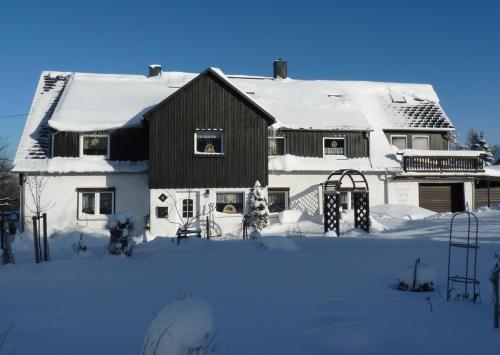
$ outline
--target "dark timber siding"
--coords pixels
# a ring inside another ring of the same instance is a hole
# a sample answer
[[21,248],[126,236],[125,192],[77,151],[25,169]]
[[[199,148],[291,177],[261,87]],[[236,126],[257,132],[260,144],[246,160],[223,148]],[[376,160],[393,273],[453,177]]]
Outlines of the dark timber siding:
[[407,149],[413,149],[413,136],[429,136],[429,150],[448,150],[448,132],[446,131],[441,132],[419,131],[384,131],[389,143],[391,142],[390,135],[405,135],[407,138]]
[[[268,183],[268,167],[267,148],[268,124],[262,112],[241,98],[239,94],[209,71],[196,78],[146,115],[150,125],[150,141],[149,178],[150,188],[183,188],[252,187],[257,179],[265,187]],[[196,129],[222,129],[224,134],[223,145],[224,156],[202,156],[194,154],[194,134]]]
[[[332,131],[310,130],[278,130],[276,136],[285,136],[285,153],[288,154],[307,157],[323,157],[323,137],[341,137],[345,138],[346,149],[346,157],[351,158],[369,157],[369,140],[368,138],[369,132],[349,131]],[[271,132],[269,135],[272,136]]]
[[[114,130],[110,132],[110,160],[121,161],[135,161],[148,159],[148,133],[146,128],[126,128]],[[99,132],[87,132],[83,133],[75,132],[54,132],[53,137],[53,157],[79,157],[79,136],[83,134],[105,134],[109,132],[97,131]]]

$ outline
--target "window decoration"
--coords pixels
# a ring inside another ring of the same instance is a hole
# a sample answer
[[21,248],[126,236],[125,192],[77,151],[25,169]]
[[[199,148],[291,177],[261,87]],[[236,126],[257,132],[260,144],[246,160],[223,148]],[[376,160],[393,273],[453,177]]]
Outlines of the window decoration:
[[81,138],[81,156],[100,156],[109,157],[109,135],[83,135]]
[[281,212],[287,209],[288,209],[289,191],[287,190],[281,190],[269,189],[268,194],[268,205],[269,211],[270,213],[274,213]]
[[268,140],[268,154],[271,155],[284,155],[285,153],[285,137],[269,137]]
[[428,150],[429,148],[429,136],[414,136],[413,139],[413,149],[424,150]]
[[194,215],[193,210],[194,212],[194,206],[193,199],[183,199],[182,202],[182,218],[192,218]]
[[167,196],[163,193],[157,198],[162,202],[165,202],[167,200]]
[[404,135],[391,135],[391,145],[397,146],[396,147],[401,150],[406,149],[407,149],[407,137]]
[[244,193],[216,193],[216,211],[229,214],[235,214],[239,213],[239,214],[243,213]]
[[110,188],[84,188],[82,189],[77,189],[78,197],[78,219],[98,219],[114,213],[114,189]]
[[343,138],[324,138],[324,155],[345,155],[345,139]]
[[199,130],[195,132],[195,154],[201,154],[214,155],[223,154],[223,132],[215,130]]

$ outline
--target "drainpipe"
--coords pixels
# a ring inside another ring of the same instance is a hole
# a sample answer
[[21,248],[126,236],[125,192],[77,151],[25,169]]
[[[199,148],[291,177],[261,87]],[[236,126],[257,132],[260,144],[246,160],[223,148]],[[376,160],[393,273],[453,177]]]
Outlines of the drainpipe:
[[490,179],[491,178],[487,177],[487,199],[488,207],[491,207],[491,203],[490,190]]
[[21,233],[25,231],[25,220],[24,216],[25,212],[24,210],[25,190],[24,191],[25,187],[24,181],[25,183],[25,178],[23,173],[20,173],[19,176],[19,207],[20,225],[20,229]]

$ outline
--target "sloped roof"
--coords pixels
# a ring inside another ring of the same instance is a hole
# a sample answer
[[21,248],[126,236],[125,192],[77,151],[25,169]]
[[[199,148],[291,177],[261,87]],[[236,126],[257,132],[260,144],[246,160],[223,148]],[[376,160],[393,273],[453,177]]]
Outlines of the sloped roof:
[[[371,131],[371,158],[385,167],[390,146],[381,130],[387,129],[453,129],[451,123],[439,104],[438,98],[431,85],[351,81],[277,79],[239,75],[226,75],[216,67],[209,70],[222,78],[276,121],[273,127],[336,130],[360,130]],[[65,131],[86,131],[107,130],[138,125],[145,112],[164,100],[199,75],[195,73],[165,72],[155,78],[138,75],[93,74],[77,73],[43,72],[40,80],[19,146],[15,161],[15,171],[45,171],[49,154],[49,128]]]

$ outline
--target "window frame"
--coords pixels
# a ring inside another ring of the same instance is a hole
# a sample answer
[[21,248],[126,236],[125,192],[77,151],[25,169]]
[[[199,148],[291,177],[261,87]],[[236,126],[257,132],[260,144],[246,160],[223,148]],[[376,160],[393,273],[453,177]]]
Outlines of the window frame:
[[[347,150],[346,141],[346,137],[334,137],[328,136],[330,137],[323,137],[322,141],[323,157],[347,157]],[[343,150],[344,150],[343,154],[325,154],[325,140],[328,139],[340,139],[344,141],[344,145]]]
[[427,140],[427,149],[423,149],[426,150],[430,150],[430,136],[428,135],[414,135],[412,138],[412,148],[415,149],[415,138],[426,138]]
[[[94,157],[99,158],[110,159],[110,134],[100,133],[98,134],[81,134],[79,137],[79,156],[82,157]],[[83,145],[85,136],[86,137],[106,137],[107,139],[107,154],[105,155],[90,155],[84,154],[84,149]]]
[[[115,188],[76,188],[77,196],[77,220],[106,220],[110,215],[115,214],[116,202],[116,197]],[[112,200],[111,213],[109,214],[100,214],[100,193],[111,193],[112,195],[111,202]],[[83,193],[94,193],[94,208],[95,214],[89,214],[83,213],[82,209],[83,201]]]
[[[282,156],[286,154],[286,146],[287,142],[286,141],[286,137],[282,136],[268,136],[268,156]],[[282,139],[283,141],[283,153],[282,155],[278,154],[271,154],[269,150],[269,140],[272,139]]]
[[[224,130],[222,129],[196,129],[194,132],[194,154],[197,156],[221,156],[225,155],[224,142],[225,144],[224,134]],[[218,153],[214,153],[200,152],[197,151],[197,141],[198,133],[200,132],[213,132],[220,133],[221,135],[221,148],[222,152]]]
[[[270,207],[269,202],[269,193],[285,193],[285,209],[283,210],[288,210],[290,205],[290,189],[288,188],[268,188],[268,207]],[[282,212],[283,211],[275,212],[270,212],[271,215],[276,215]]]
[[[390,138],[390,144],[395,146],[395,144],[393,144],[393,138],[404,138],[405,140],[405,148],[403,149],[408,149],[408,139],[407,135],[396,134],[392,135],[391,133]],[[398,147],[399,150],[403,150],[402,149]]]
[[[215,212],[221,214],[225,216],[243,216],[246,212],[246,195],[245,191],[217,191],[215,194]],[[242,211],[240,212],[232,213],[228,213],[220,211],[217,210],[217,195],[219,195],[220,194],[241,194],[242,196]]]

